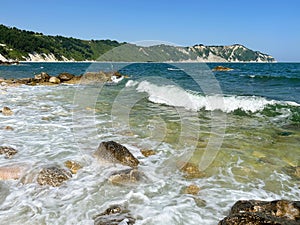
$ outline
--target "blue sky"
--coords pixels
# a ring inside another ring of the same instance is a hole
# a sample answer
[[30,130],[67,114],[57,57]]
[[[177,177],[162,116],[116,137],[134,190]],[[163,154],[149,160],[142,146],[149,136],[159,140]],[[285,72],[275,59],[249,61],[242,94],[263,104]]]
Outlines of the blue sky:
[[13,27],[40,32],[51,35],[60,35],[85,39],[112,39],[120,41],[132,42],[146,40],[157,40],[166,41],[185,46],[197,44],[212,45],[229,45],[238,43],[255,50],[270,54],[280,61],[300,62],[300,0],[279,1],[275,0],[254,0],[248,1],[238,0],[180,0],[167,1],[163,0],[105,0],[87,0],[83,1],[65,0],[2,0],[0,4],[0,23]]

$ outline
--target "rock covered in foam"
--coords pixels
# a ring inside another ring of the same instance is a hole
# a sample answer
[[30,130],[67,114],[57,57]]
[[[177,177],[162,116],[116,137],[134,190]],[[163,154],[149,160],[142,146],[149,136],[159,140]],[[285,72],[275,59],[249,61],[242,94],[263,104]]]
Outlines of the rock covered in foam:
[[141,171],[140,173],[137,169],[126,169],[128,170],[124,170],[117,172],[113,173],[109,178],[109,180],[112,184],[119,185],[123,185],[135,183],[141,180],[142,175]]
[[249,200],[240,200],[235,203],[232,207],[229,215],[219,222],[219,225],[258,225],[262,224],[281,225],[293,225],[300,224],[300,201],[293,201],[281,200],[271,201]]
[[4,116],[9,116],[13,115],[13,111],[8,107],[4,106],[1,111]]
[[120,163],[126,166],[134,167],[138,166],[139,162],[139,160],[135,158],[131,152],[124,146],[120,144],[113,141],[110,141],[106,142],[101,142],[98,148],[94,153],[94,156],[99,159],[100,159],[113,163]]
[[0,146],[0,154],[4,154],[5,156],[5,158],[10,158],[18,152],[17,150],[11,147],[5,146]]
[[120,205],[115,205],[111,206],[102,213],[99,214],[93,217],[94,221],[94,225],[115,225],[124,224],[130,225],[134,224],[136,219],[131,215],[129,210],[125,207]]

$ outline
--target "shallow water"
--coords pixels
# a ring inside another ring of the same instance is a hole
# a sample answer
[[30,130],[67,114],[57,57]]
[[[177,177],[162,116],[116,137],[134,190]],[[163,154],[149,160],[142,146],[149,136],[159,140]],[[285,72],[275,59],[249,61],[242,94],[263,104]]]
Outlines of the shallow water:
[[[182,70],[166,70],[170,73],[178,72],[179,77],[168,84],[162,84],[151,79],[139,80],[141,75],[132,76],[118,86],[75,86],[65,85],[50,87],[37,87],[22,86],[15,88],[1,87],[0,92],[1,105],[10,107],[15,115],[8,117],[0,115],[0,145],[8,145],[20,151],[11,159],[0,158],[1,165],[30,165],[32,172],[37,171],[42,167],[52,165],[62,165],[67,160],[76,160],[84,166],[68,181],[59,187],[40,186],[35,183],[22,184],[21,180],[0,182],[0,219],[2,224],[93,224],[93,216],[103,211],[113,204],[126,204],[137,220],[135,224],[216,224],[225,217],[235,201],[242,199],[259,199],[270,200],[279,199],[300,200],[300,179],[288,172],[290,168],[300,165],[300,133],[298,117],[299,110],[298,99],[278,95],[275,99],[259,95],[251,96],[226,94],[222,104],[212,110],[212,99],[192,87],[188,89],[171,86],[173,81],[186,82],[181,75]],[[124,167],[100,163],[91,155],[97,148],[100,142],[113,140],[125,145],[141,162],[139,168],[146,178],[139,183],[125,186],[113,186],[107,179],[111,173]],[[187,159],[205,169],[205,176],[201,178],[188,179],[176,166]],[[182,189],[191,184],[197,184],[201,190],[197,196],[183,194]],[[157,154],[146,158],[139,151],[144,148],[155,150]],[[1,129],[6,126],[14,127],[13,131]]]

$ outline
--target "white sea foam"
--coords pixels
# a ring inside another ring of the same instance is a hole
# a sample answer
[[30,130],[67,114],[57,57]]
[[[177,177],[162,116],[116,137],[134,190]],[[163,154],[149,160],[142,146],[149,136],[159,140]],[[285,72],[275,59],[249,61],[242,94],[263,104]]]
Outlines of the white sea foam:
[[262,110],[268,105],[281,104],[285,105],[300,106],[300,105],[294,102],[284,102],[273,100],[269,100],[265,98],[257,96],[226,96],[216,95],[208,96],[197,93],[191,91],[187,91],[178,86],[172,85],[159,86],[148,81],[143,81],[137,84],[133,81],[129,81],[126,85],[128,87],[132,87],[137,86],[136,90],[139,92],[144,92],[149,95],[148,100],[154,103],[163,104],[176,107],[183,107],[189,110],[197,111],[201,109],[210,111],[219,110],[228,113],[232,112],[238,109],[254,113]]

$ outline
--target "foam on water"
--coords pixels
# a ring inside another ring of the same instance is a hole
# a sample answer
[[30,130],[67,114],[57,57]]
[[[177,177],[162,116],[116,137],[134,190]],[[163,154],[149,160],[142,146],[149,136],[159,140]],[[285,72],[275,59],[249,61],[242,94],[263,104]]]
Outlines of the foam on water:
[[135,88],[139,92],[145,92],[149,95],[148,99],[152,102],[172,106],[179,107],[183,107],[189,110],[193,110],[197,111],[202,109],[210,111],[219,110],[228,113],[232,112],[238,109],[248,112],[254,113],[263,110],[267,105],[271,105],[280,104],[285,105],[300,106],[300,104],[293,102],[285,102],[273,100],[268,100],[262,97],[254,96],[221,96],[217,95],[213,96],[204,96],[194,92],[184,90],[180,87],[172,85],[168,85],[160,86],[152,83],[148,81],[143,81],[139,83],[135,81],[128,81],[126,85],[128,87],[138,86]]
[[[244,177],[247,182],[240,181],[233,170],[242,167],[244,162],[239,159],[233,159],[224,166],[200,179],[186,180],[176,167],[166,167],[165,161],[172,159],[177,153],[173,145],[164,142],[159,145],[150,139],[137,136],[124,136],[111,126],[111,119],[108,111],[102,111],[94,116],[94,112],[73,104],[73,96],[77,88],[73,86],[45,87],[26,87],[5,90],[6,94],[0,96],[2,104],[8,106],[14,111],[14,115],[10,117],[0,116],[0,145],[8,145],[14,147],[20,151],[9,161],[1,157],[1,165],[14,164],[25,162],[32,165],[32,170],[39,170],[42,166],[55,165],[63,165],[64,161],[72,159],[80,162],[84,167],[68,181],[59,187],[40,186],[35,183],[23,184],[19,181],[0,181],[0,223],[13,225],[22,224],[58,224],[94,224],[92,217],[114,204],[125,204],[137,219],[136,224],[150,225],[159,224],[197,224],[213,225],[226,216],[227,212],[236,200],[243,199],[261,199],[270,200],[282,198],[289,199],[299,199],[299,189],[290,176],[274,171],[269,181]],[[101,164],[92,157],[92,152],[97,149],[100,141],[114,140],[125,145],[141,162],[139,169],[146,176],[145,180],[131,186],[114,186],[107,181],[108,175],[122,167]],[[160,87],[145,81],[140,83],[132,84],[138,91],[147,92],[151,101],[196,110],[203,108],[209,110],[209,98],[185,91],[175,86]],[[248,97],[232,97],[223,98],[226,103],[235,102],[222,110],[232,111],[238,104],[246,110],[248,105],[243,105],[242,100],[249,101],[250,109],[259,110],[271,102],[262,98]],[[143,157],[139,152],[141,144],[146,144],[150,147],[156,146],[157,154],[148,158]],[[182,194],[180,190],[191,184],[196,184],[202,189],[197,196]],[[267,182],[278,182],[278,190],[273,191],[266,188]],[[7,125],[13,126],[14,131],[5,131],[1,128]],[[254,104],[261,102],[260,107],[254,108]],[[184,103],[183,98],[189,98],[188,104]],[[103,110],[103,104],[97,108]],[[72,115],[76,112],[76,121]],[[94,131],[97,126],[98,132]]]

